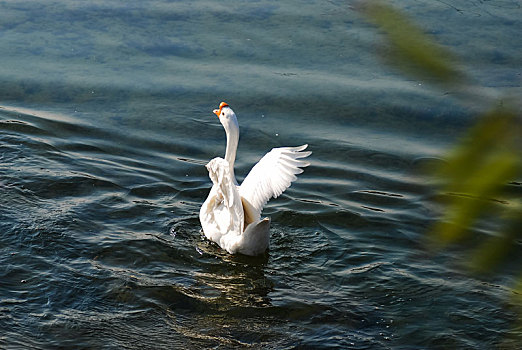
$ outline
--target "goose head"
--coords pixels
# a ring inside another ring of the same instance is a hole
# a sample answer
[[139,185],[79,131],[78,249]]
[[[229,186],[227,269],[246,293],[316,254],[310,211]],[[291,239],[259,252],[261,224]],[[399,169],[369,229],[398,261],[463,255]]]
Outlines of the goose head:
[[226,102],[221,102],[218,109],[214,109],[213,112],[218,117],[220,122],[223,126],[227,134],[232,133],[239,133],[239,125],[236,116],[234,112]]

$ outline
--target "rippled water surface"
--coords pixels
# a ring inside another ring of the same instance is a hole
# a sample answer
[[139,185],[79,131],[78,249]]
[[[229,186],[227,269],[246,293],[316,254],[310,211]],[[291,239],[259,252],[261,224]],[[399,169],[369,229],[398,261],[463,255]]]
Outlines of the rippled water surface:
[[[475,106],[461,103],[450,91],[435,90],[395,72],[378,60],[382,38],[349,1],[44,1],[0,2],[0,348],[206,348],[210,347],[399,349],[412,348],[489,348],[510,344],[515,329],[510,276],[473,277],[459,268],[467,256],[458,249],[432,255],[422,246],[425,232],[441,213],[432,179],[420,170],[443,159],[445,151],[471,122]],[[261,257],[231,256],[203,238],[197,213],[211,186],[204,163],[224,153],[225,132],[211,111],[224,99],[237,112],[242,133],[235,172],[241,180],[255,162],[272,147],[310,144],[311,165],[291,188],[265,208],[264,214],[272,218],[270,251]],[[406,1],[395,3],[418,21],[434,38],[456,52],[477,83],[491,94],[521,95],[522,12],[518,1]],[[487,235],[494,227],[476,228]],[[515,183],[509,190],[520,193]]]

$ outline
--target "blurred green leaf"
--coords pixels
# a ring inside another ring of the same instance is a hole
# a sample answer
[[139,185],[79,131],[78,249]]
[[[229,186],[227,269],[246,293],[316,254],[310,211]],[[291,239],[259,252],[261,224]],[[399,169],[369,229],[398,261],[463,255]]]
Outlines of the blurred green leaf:
[[482,117],[477,125],[471,129],[467,137],[463,139],[448,156],[447,162],[437,172],[438,176],[446,182],[441,192],[455,194],[446,205],[444,217],[434,227],[432,237],[442,245],[459,241],[469,236],[470,228],[480,215],[491,207],[492,199],[498,196],[505,184],[517,176],[520,171],[520,155],[516,148],[518,135],[516,119],[513,113],[502,111],[493,111]]
[[465,185],[471,174],[475,173],[477,176],[481,176],[485,173],[484,164],[491,161],[491,158],[497,158],[500,152],[514,153],[511,150],[515,147],[514,142],[517,130],[516,125],[516,117],[514,113],[506,110],[496,109],[487,113],[480,117],[476,125],[474,125],[461,141],[447,156],[447,163],[436,171],[441,178],[449,178],[459,188]]
[[[481,218],[493,216],[499,223],[498,231],[488,236],[472,236],[478,243],[470,254],[472,270],[483,272],[489,272],[497,268],[516,247],[519,251],[522,237],[522,206],[519,200],[514,201],[503,198],[503,190],[508,182],[520,178],[522,166],[521,148],[522,120],[520,114],[509,108],[498,106],[479,116],[478,121],[446,157],[446,163],[433,171],[436,177],[443,182],[441,192],[446,199],[443,215],[434,226],[429,236],[440,248],[452,243],[461,242],[471,237],[473,225]],[[458,85],[458,91],[466,93],[459,96],[475,101],[477,105],[489,99],[477,93],[481,90],[471,86],[464,73],[459,69],[451,52],[436,43],[408,18],[397,10],[381,1],[368,1],[363,4],[364,14],[386,35],[389,51],[386,58],[389,63],[418,78],[441,84],[445,87]],[[522,296],[522,282],[519,288]]]
[[[503,230],[499,232],[497,236],[493,236],[486,240],[472,253],[470,265],[473,270],[480,273],[489,273],[514,251],[517,244],[517,240],[520,235],[520,230],[522,230],[522,202],[517,202],[515,206],[508,211],[508,216],[505,220]],[[522,293],[522,289],[519,289],[520,293]],[[519,287],[522,288],[522,283]]]
[[386,52],[386,58],[389,63],[400,68],[408,73],[412,74],[423,79],[430,79],[447,84],[454,84],[459,82],[464,78],[464,74],[456,68],[455,60],[450,52],[434,42],[404,15],[390,6],[380,1],[368,1],[363,4],[364,12],[369,20],[380,28],[387,36],[389,48],[389,52]]

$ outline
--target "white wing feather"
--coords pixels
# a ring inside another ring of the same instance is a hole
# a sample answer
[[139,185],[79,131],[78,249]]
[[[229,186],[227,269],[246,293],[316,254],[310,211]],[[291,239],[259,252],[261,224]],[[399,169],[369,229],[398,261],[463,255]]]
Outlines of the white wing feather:
[[207,165],[209,176],[214,184],[211,191],[200,212],[200,219],[202,222],[209,223],[207,231],[210,236],[215,238],[224,233],[233,232],[239,235],[243,232],[244,226],[244,214],[240,196],[237,187],[232,179],[228,162],[218,157],[211,160]]
[[296,175],[304,172],[301,168],[309,165],[309,163],[300,159],[310,155],[311,151],[304,151],[308,145],[304,145],[297,147],[290,147],[274,148],[263,157],[251,170],[239,188],[239,195],[250,204],[253,210],[252,216],[254,220],[259,220],[263,208],[270,198],[276,198],[280,195],[290,186],[292,181],[296,180]]

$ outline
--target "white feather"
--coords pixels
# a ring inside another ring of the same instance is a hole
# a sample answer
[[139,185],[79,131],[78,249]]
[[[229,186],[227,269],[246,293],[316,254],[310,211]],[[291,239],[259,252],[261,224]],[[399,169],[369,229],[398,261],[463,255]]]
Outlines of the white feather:
[[241,199],[237,187],[233,182],[231,176],[228,162],[223,159],[218,157],[211,160],[206,166],[209,172],[209,176],[213,183],[209,196],[202,207],[200,213],[200,219],[205,222],[210,224],[207,229],[212,238],[219,237],[221,232],[232,232],[238,235],[244,230],[244,212],[242,208]]
[[308,145],[304,145],[297,147],[290,147],[274,148],[261,159],[251,170],[239,188],[239,195],[253,207],[254,220],[259,220],[263,208],[270,198],[276,198],[280,195],[297,179],[296,175],[304,172],[301,168],[309,165],[309,163],[299,159],[309,156],[312,153],[308,151],[304,152]]

